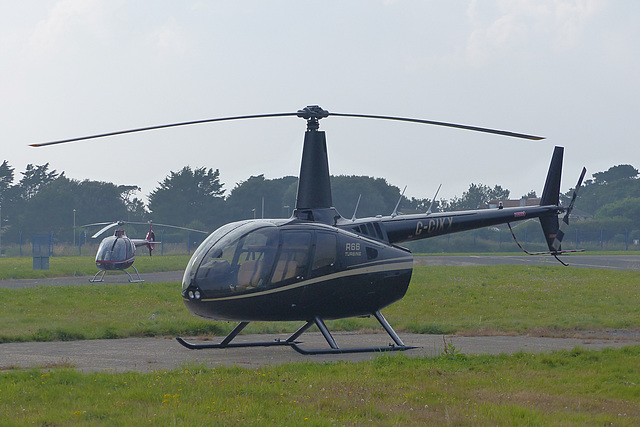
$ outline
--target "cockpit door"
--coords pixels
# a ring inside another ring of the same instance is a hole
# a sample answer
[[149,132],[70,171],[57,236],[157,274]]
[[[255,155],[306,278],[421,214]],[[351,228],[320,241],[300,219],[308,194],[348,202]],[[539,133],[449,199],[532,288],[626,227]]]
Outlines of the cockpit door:
[[309,260],[309,255],[311,247],[312,232],[308,231],[290,230],[286,230],[281,233],[281,242],[271,281],[272,285],[276,287],[292,282],[304,280],[307,276]]

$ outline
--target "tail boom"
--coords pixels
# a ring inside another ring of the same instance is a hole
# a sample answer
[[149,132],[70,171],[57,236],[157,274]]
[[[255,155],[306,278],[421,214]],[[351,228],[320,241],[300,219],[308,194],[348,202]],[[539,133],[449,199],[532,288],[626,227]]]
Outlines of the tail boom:
[[[412,215],[406,215],[377,218],[376,220],[384,230],[386,240],[393,244],[492,226],[535,218],[539,219],[550,251],[555,254],[561,251],[560,245],[563,235],[558,219],[558,215],[565,211],[559,203],[564,147],[555,147],[545,182],[544,188],[539,206],[528,206],[512,208],[484,209],[443,213]],[[361,221],[357,221],[349,227],[357,230]]]

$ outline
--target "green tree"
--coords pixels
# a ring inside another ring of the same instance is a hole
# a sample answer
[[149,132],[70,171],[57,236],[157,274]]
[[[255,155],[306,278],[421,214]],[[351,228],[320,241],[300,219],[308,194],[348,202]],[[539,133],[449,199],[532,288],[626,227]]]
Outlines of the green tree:
[[[6,221],[4,236],[9,241],[17,238],[17,232],[25,230],[31,230],[34,223],[29,223],[29,217],[37,214],[32,212],[27,202],[38,194],[40,190],[60,176],[55,170],[49,171],[49,163],[43,165],[37,166],[28,163],[25,172],[21,172],[22,177],[18,183],[4,190],[2,195],[3,211],[3,217]],[[9,184],[9,178],[7,177],[5,182]],[[6,174],[9,169],[5,169]]]
[[193,224],[203,225],[208,229],[214,229],[221,225],[225,222],[224,207],[224,194],[223,185],[220,181],[219,170],[208,169],[204,167],[193,169],[186,165],[182,170],[176,172],[172,171],[148,197],[149,201],[148,206],[154,221],[172,225],[189,227]]
[[596,213],[595,218],[603,220],[610,219],[616,217],[621,217],[631,221],[635,224],[640,223],[640,198],[636,197],[627,197],[627,198],[614,202],[608,204],[599,209]]
[[10,188],[14,178],[14,169],[10,167],[6,159],[0,166],[0,206],[2,206],[2,203],[6,195],[8,189]]
[[263,174],[256,176],[251,176],[248,180],[238,183],[232,190],[226,200],[229,220],[233,221],[243,219],[255,218],[261,218],[263,202],[264,200],[264,218],[283,218],[292,213],[295,205],[295,193],[290,190],[297,187],[297,178],[291,176],[275,179],[265,179]]
[[47,233],[52,232],[56,240],[69,241],[74,240],[73,229],[75,219],[76,231],[79,233],[83,224],[121,220],[127,220],[127,208],[122,195],[132,186],[117,186],[111,183],[86,180],[82,182],[68,178],[61,173],[57,178],[41,187],[35,195],[27,200],[22,200],[22,209],[20,213],[12,218],[12,229],[19,231],[28,239],[35,233]]
[[53,181],[60,175],[55,170],[51,171],[48,171],[49,163],[37,166],[31,164],[27,164],[25,172],[21,172],[23,176],[18,184],[20,197],[24,200],[27,200],[35,196],[41,188]]
[[612,182],[622,180],[627,180],[636,178],[640,172],[635,168],[627,163],[623,165],[617,165],[610,168],[604,172],[598,172],[593,174],[595,184],[611,183]]
[[[349,176],[341,175],[331,177],[333,204],[340,213],[347,218],[351,218],[353,214],[359,197],[360,201],[356,215],[358,218],[379,215],[390,215],[393,211],[401,196],[401,192],[399,188],[389,184],[384,178],[375,178],[367,176]],[[409,200],[403,196],[400,204],[399,211],[410,205]]]
[[6,199],[8,200],[9,196],[7,193],[13,181],[14,175],[14,169],[10,167],[6,159],[0,166],[0,233],[2,233],[4,223],[8,222],[7,221],[6,208],[5,210],[4,219],[1,211]]
[[[636,178],[638,171],[630,165],[620,165],[609,168],[606,172],[598,172],[593,174],[595,179],[591,180],[586,180],[582,189],[580,189],[576,203],[576,208],[589,213],[594,214],[607,205],[613,203],[619,202],[627,198],[640,198],[640,180]],[[571,189],[563,195],[563,203],[568,203],[573,193],[573,189]]]
[[450,210],[458,210],[477,209],[482,207],[492,200],[504,200],[509,198],[510,191],[498,185],[496,185],[492,188],[486,185],[472,183],[467,191],[463,193],[461,198],[454,197],[450,202],[448,208]]
[[432,205],[431,199],[425,198],[416,198],[412,197],[407,203],[403,201],[401,209],[402,213],[408,213],[411,211],[415,211],[411,213],[426,213],[431,207],[431,212],[440,212],[442,206],[446,204],[446,201],[443,200],[439,201],[435,200]]
[[[264,198],[265,218],[272,218],[285,217],[291,214],[295,206],[298,179],[294,177],[287,177],[271,180],[265,179],[263,175],[259,175],[237,184],[227,199],[227,207],[233,220],[253,218],[254,211],[256,218],[260,218],[262,214],[262,199]],[[333,206],[344,216],[350,218],[353,214],[360,196],[360,202],[357,213],[357,217],[373,216],[378,214],[387,215],[391,214],[400,197],[400,188],[388,184],[385,179],[362,176],[331,176]],[[410,201],[404,196],[400,205],[399,212],[404,208],[413,208],[419,201]]]

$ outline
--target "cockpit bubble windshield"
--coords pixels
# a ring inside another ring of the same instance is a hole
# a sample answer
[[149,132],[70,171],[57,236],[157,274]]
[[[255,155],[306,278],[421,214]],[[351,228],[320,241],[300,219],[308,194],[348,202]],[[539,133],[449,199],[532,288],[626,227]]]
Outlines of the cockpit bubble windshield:
[[183,280],[183,290],[193,283],[208,294],[215,293],[248,290],[265,285],[275,254],[278,244],[278,228],[272,223],[265,221],[249,221],[247,222],[230,224],[219,229],[203,242],[194,255],[185,272]]
[[127,243],[130,241],[112,236],[107,238],[106,238],[101,242],[96,255],[96,262],[123,262],[134,256],[132,244]]
[[312,228],[298,227],[294,225],[284,226],[275,222],[264,220],[254,220],[227,225],[213,233],[196,251],[185,272],[182,287],[184,295],[196,299],[219,298],[292,285],[310,279],[332,274],[338,269],[338,235],[330,226],[316,225]]

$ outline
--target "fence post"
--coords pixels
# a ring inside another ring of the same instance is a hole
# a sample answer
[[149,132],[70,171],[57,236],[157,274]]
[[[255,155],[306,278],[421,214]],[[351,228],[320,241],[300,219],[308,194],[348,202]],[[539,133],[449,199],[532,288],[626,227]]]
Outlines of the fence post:
[[628,230],[625,230],[625,245],[626,249],[624,250],[628,251],[628,238],[629,234]]

